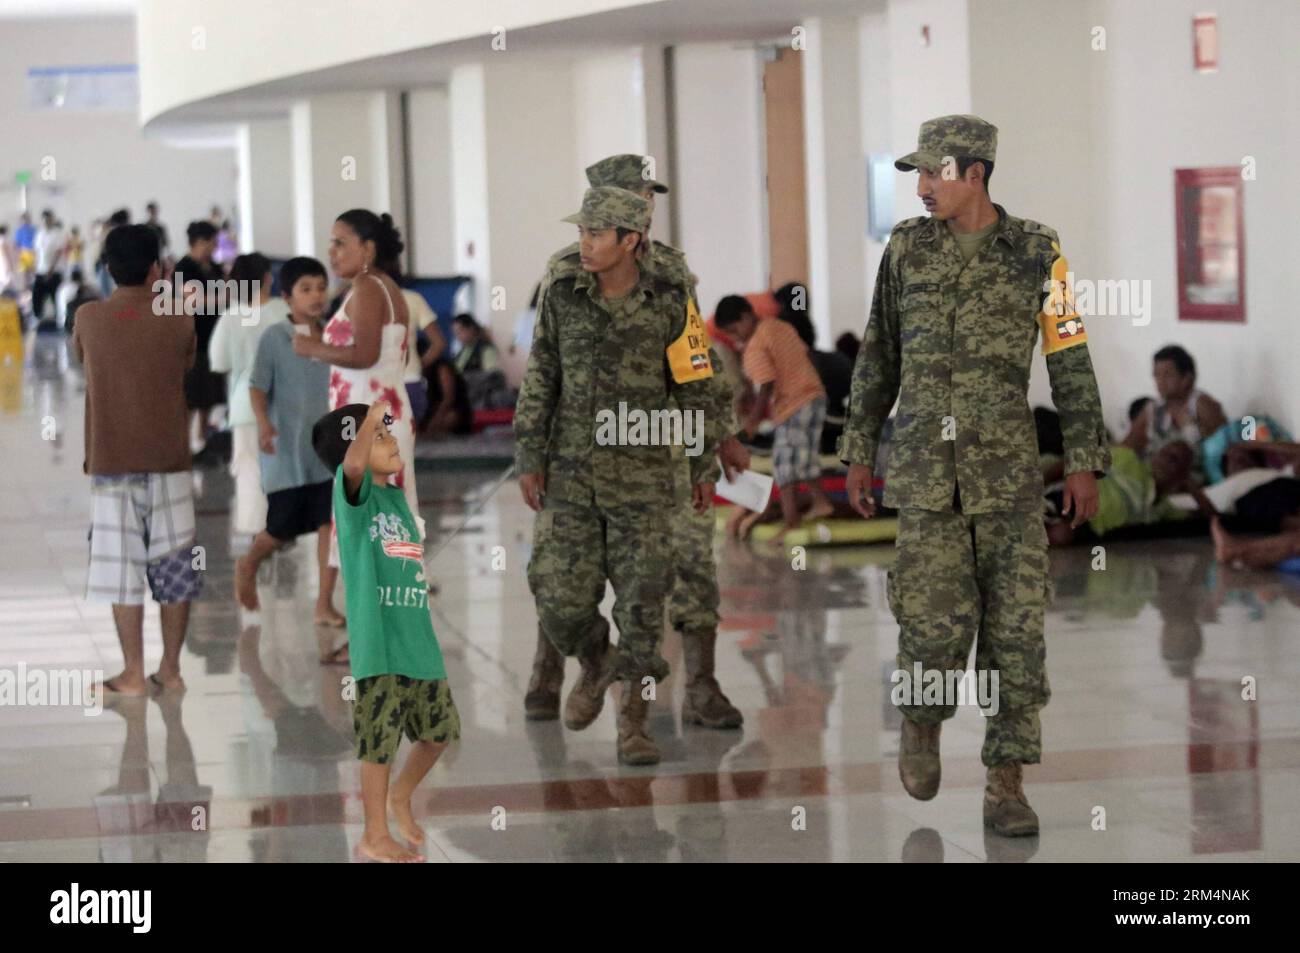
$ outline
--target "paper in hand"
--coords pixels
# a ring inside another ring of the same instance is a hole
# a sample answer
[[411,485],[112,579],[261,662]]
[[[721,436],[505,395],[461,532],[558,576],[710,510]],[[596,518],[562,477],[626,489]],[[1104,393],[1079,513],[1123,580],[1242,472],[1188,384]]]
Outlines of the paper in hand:
[[759,512],[765,510],[770,500],[773,483],[772,476],[759,474],[751,470],[740,471],[734,481],[729,481],[724,473],[716,484],[715,489],[717,495],[750,511]]

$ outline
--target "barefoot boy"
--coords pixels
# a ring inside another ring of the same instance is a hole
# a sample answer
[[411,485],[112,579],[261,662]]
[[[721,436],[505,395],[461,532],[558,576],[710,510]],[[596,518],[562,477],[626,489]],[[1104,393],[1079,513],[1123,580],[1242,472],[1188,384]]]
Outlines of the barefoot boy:
[[[391,808],[403,839],[417,847],[425,838],[411,811],[411,795],[450,741],[459,739],[460,724],[426,602],[428,593],[418,532],[402,491],[389,481],[404,468],[396,439],[387,428],[387,402],[379,401],[372,405],[350,404],[325,415],[313,427],[312,443],[322,460],[335,471],[333,503],[351,638],[351,670],[355,680],[354,725],[361,768],[365,829],[359,849],[363,855],[381,862],[417,862],[424,857],[391,838],[384,802]],[[396,782],[389,788],[390,767],[404,732],[414,745]]]
[[[332,605],[338,570],[328,566],[331,523],[332,474],[317,457],[311,441],[313,424],[328,411],[328,365],[294,354],[293,338],[300,333],[320,337],[319,321],[327,304],[327,275],[323,265],[314,258],[298,257],[285,262],[280,275],[284,298],[289,308],[290,322],[278,322],[266,329],[259,340],[249,379],[250,402],[257,422],[262,488],[268,499],[265,529],[257,534],[248,552],[235,563],[236,596],[241,604],[250,611],[259,609],[256,576],[262,561],[303,534],[316,533],[320,579],[315,616],[316,624],[338,628],[346,622]],[[347,663],[346,645],[323,658],[322,662]]]

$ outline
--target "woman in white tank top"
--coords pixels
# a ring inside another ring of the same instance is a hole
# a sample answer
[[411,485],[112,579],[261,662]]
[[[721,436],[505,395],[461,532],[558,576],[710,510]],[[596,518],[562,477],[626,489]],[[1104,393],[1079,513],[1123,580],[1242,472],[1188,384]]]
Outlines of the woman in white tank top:
[[[330,267],[338,276],[351,281],[351,288],[342,305],[326,325],[320,342],[306,336],[294,337],[295,353],[331,364],[329,400],[331,410],[353,403],[371,403],[380,398],[388,400],[394,420],[391,431],[398,441],[404,467],[395,482],[403,491],[423,541],[426,526],[419,515],[414,466],[415,426],[404,382],[407,353],[408,307],[392,276],[398,273],[399,256],[404,246],[389,214],[378,216],[368,210],[356,209],[341,214],[332,227],[329,251]],[[332,549],[331,564],[338,559]]]

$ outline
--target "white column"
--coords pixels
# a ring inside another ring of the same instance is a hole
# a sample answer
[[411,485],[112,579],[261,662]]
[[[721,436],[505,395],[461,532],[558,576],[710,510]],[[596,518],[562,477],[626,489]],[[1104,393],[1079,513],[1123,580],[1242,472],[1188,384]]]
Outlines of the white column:
[[298,254],[322,255],[327,246],[329,229],[338,214],[355,207],[393,213],[401,228],[400,152],[394,148],[393,93],[359,92],[320,96],[294,104],[290,117],[293,160],[295,243]]
[[688,44],[676,47],[674,92],[677,153],[672,185],[677,208],[681,245],[699,281],[697,288],[701,309],[708,314],[724,294],[754,292],[765,287],[767,270],[766,211],[761,156],[764,138],[761,98],[761,72],[758,51],[725,44]]
[[641,67],[645,132],[645,153],[655,158],[657,178],[668,184],[673,191],[656,199],[656,209],[651,232],[652,238],[668,243],[672,242],[669,210],[663,206],[676,200],[678,194],[675,188],[675,168],[669,146],[668,121],[668,98],[670,94],[665,73],[664,47],[655,45],[640,48],[639,55]]
[[628,48],[579,58],[575,63],[573,78],[576,141],[575,186],[583,191],[587,186],[584,170],[589,165],[607,156],[624,153],[646,154],[646,108],[643,71],[640,48]]
[[412,271],[419,275],[448,275],[456,272],[452,164],[452,133],[449,89],[444,86],[410,90],[408,94],[408,112],[410,136],[412,221],[407,232],[413,246]]
[[861,333],[868,307],[865,295],[865,258],[867,235],[866,159],[861,148],[861,112],[859,95],[858,26],[855,18],[814,18],[804,22],[806,45],[802,54],[809,267],[809,304],[820,348],[829,349],[835,336],[845,330]]
[[239,247],[276,257],[285,257],[293,254],[295,246],[292,181],[293,172],[291,124],[288,118],[252,120],[239,128],[237,156],[239,175]]
[[488,273],[490,262],[484,67],[480,64],[469,64],[453,68],[449,88],[450,126],[452,130],[451,171],[452,178],[454,263],[456,272],[474,278],[476,315],[481,319],[486,316]]

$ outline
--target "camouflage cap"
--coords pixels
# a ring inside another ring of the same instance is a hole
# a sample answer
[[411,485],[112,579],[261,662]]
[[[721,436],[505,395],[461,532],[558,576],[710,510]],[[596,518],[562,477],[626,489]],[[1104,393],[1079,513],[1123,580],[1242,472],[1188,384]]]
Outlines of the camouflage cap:
[[975,116],[969,115],[948,115],[925,121],[920,128],[917,150],[896,160],[895,167],[903,172],[920,168],[933,172],[939,169],[945,157],[966,157],[984,159],[994,163],[997,143],[997,127]]
[[586,191],[580,211],[563,219],[563,221],[598,230],[619,227],[642,233],[650,227],[651,215],[648,201],[633,192],[613,186],[599,186],[590,188]]
[[660,193],[670,192],[668,186],[648,176],[648,171],[653,168],[653,158],[638,154],[620,154],[605,158],[587,167],[585,171],[590,186],[614,186],[638,193],[648,189]]

